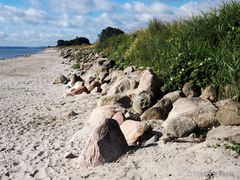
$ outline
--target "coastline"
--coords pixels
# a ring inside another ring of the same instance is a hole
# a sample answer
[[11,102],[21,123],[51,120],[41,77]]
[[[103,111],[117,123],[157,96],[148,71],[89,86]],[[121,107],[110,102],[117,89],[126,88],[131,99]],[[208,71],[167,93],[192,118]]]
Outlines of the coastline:
[[[0,61],[2,60],[6,60],[20,58],[24,58],[29,57],[36,54],[40,54],[44,52],[46,50],[51,48],[43,47],[38,47],[40,48],[34,47],[23,47],[19,49],[39,49],[39,51],[27,53],[22,54],[21,52],[21,54],[8,57],[0,57]],[[13,49],[13,50],[19,47],[0,47],[0,50],[5,48],[9,49]],[[11,54],[9,51],[10,55],[11,55]]]
[[[84,169],[80,167],[78,158],[68,159],[64,157],[70,153],[79,156],[81,152],[83,143],[87,138],[89,134],[89,130],[84,128],[85,123],[88,119],[92,111],[95,107],[100,96],[91,94],[84,94],[76,96],[64,96],[66,90],[65,85],[59,84],[53,84],[54,79],[60,74],[67,75],[74,72],[64,62],[66,61],[58,55],[56,49],[48,49],[40,54],[36,54],[26,58],[16,58],[4,61],[0,61],[0,75],[1,79],[0,84],[1,88],[0,95],[0,130],[1,134],[0,139],[0,179],[111,179],[199,179],[214,174],[217,179],[237,179],[240,175],[238,171],[239,167],[239,157],[233,157],[231,152],[226,151],[222,148],[216,148],[209,146],[207,142],[196,144],[188,142],[182,143],[177,142],[162,144],[141,148],[133,152],[128,153],[122,157],[116,162],[107,164],[90,169]],[[72,146],[71,142],[74,138],[78,140],[78,147]],[[69,113],[73,110],[78,115],[69,117]],[[73,136],[77,131],[81,132],[73,138]]]

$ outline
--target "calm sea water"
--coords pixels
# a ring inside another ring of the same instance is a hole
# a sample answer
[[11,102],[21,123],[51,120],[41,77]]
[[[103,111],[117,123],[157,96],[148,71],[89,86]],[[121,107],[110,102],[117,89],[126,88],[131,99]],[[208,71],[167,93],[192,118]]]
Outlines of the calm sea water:
[[45,47],[0,47],[0,60],[6,59],[13,58],[26,55],[30,55],[39,53],[45,49]]

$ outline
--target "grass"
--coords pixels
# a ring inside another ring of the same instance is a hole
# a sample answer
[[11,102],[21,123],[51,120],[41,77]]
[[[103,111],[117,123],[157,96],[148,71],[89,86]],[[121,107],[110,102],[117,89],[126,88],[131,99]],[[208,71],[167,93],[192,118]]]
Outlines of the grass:
[[130,34],[121,35],[109,39],[103,42],[98,43],[96,47],[106,55],[124,65],[130,65],[150,67],[157,72],[160,78],[164,80],[166,89],[171,90],[180,89],[185,82],[190,82],[192,87],[199,86],[204,88],[209,85],[213,85],[217,89],[218,99],[231,98],[234,96],[240,96],[240,2],[232,1],[233,2],[224,3],[220,9],[211,11],[195,17],[186,20],[171,22],[162,22],[156,18],[150,21],[148,27]]
[[228,149],[234,151],[239,155],[240,155],[240,144],[233,143],[233,144],[228,145],[230,144],[224,144],[225,149]]

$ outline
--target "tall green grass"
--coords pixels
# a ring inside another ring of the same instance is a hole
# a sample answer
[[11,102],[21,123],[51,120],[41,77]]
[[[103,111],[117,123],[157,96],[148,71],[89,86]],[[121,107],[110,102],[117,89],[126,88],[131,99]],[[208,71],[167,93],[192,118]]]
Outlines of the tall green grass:
[[209,85],[214,85],[218,91],[218,95],[219,99],[231,97],[240,95],[240,2],[233,1],[228,3],[224,3],[218,10],[212,10],[199,16],[182,21],[170,22],[162,22],[156,18],[150,21],[148,26],[145,30],[140,30],[132,34],[114,37],[97,45],[98,49],[102,51],[107,55],[115,59],[124,64],[132,64],[139,66],[150,67],[155,70],[158,74],[165,82],[165,87],[170,90],[181,88],[185,82],[190,82],[192,87],[196,86],[205,87]]

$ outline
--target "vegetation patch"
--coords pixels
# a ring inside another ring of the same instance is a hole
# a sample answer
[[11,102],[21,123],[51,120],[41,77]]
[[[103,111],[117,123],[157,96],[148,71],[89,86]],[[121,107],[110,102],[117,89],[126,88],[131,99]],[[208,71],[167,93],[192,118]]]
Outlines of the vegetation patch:
[[231,98],[235,96],[240,96],[240,18],[240,2],[236,1],[225,3],[217,10],[213,10],[200,16],[193,17],[187,20],[171,22],[162,22],[156,18],[150,21],[147,28],[130,34],[121,34],[117,36],[112,36],[104,41],[100,41],[97,45],[98,50],[109,56],[123,65],[133,65],[139,67],[150,67],[157,72],[159,76],[165,83],[165,89],[170,90],[181,89],[185,82],[189,82],[192,87],[198,86],[204,88],[209,85],[213,85],[217,90],[218,99]]

